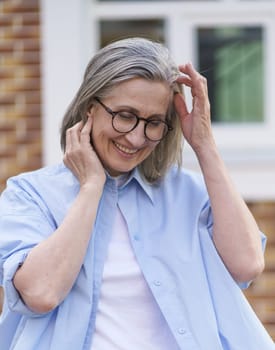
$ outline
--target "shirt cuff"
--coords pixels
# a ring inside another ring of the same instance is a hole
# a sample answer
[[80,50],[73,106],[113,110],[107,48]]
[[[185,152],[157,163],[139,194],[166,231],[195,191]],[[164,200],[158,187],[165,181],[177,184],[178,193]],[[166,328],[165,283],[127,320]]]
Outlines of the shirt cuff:
[[13,254],[6,260],[3,266],[3,281],[4,295],[4,299],[3,312],[4,308],[8,307],[8,309],[14,312],[25,315],[35,315],[35,313],[27,307],[27,306],[23,301],[20,295],[16,289],[14,285],[13,280],[15,274],[18,269],[24,262],[27,257],[30,250],[25,250]]

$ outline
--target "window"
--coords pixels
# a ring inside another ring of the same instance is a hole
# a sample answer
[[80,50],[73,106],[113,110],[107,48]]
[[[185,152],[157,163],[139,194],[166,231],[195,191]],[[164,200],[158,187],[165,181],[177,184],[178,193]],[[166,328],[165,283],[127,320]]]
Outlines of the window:
[[102,20],[100,23],[100,45],[101,47],[112,41],[117,39],[121,39],[125,37],[132,37],[137,36],[149,38],[157,41],[164,42],[164,21],[160,19],[139,19],[135,20]]
[[202,74],[207,77],[213,122],[241,123],[264,122],[264,88],[265,84],[264,77],[264,58],[263,27],[241,26],[219,26],[205,28],[200,26],[197,31],[198,41],[198,46],[197,50],[199,63],[199,69]]

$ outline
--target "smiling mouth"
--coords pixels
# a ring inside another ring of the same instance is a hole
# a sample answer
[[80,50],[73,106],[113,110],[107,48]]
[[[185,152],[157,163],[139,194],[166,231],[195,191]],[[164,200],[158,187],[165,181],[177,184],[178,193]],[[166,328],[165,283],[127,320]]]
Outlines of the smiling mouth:
[[115,142],[113,142],[116,148],[117,148],[124,153],[131,155],[137,153],[138,151],[138,149],[130,149],[122,145]]

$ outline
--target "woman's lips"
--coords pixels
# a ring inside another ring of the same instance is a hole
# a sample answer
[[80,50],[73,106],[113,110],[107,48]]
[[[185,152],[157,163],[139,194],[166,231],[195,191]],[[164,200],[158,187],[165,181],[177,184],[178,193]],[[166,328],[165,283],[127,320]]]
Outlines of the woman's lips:
[[132,155],[138,152],[138,149],[131,149],[116,142],[113,142],[116,148],[117,148],[124,153],[130,155]]

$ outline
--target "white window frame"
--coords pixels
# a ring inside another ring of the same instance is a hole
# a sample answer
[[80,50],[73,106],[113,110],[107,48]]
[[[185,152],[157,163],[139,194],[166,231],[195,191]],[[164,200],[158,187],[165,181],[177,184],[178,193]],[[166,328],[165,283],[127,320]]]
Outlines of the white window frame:
[[[98,50],[99,40],[99,29],[98,24],[100,20],[131,19],[164,19],[166,24],[165,31],[166,41],[177,63],[192,61],[196,65],[194,30],[200,26],[231,25],[250,26],[259,25],[265,28],[265,103],[265,119],[263,123],[253,124],[213,125],[214,134],[219,148],[238,187],[247,200],[275,200],[275,100],[274,96],[275,88],[275,18],[275,1],[233,1],[181,2],[177,1],[157,2],[144,1],[118,2],[98,2],[94,0],[61,0],[57,3],[53,0],[42,0],[43,31],[44,115],[44,164],[50,164],[59,160],[60,156],[57,151],[59,144],[57,135],[62,116],[81,80],[84,68],[90,56]],[[183,155],[186,166],[193,168],[198,167],[191,149],[187,146]],[[190,94],[187,94],[189,106],[191,102]],[[60,17],[56,14],[60,8]],[[64,57],[57,61],[55,57]]]

